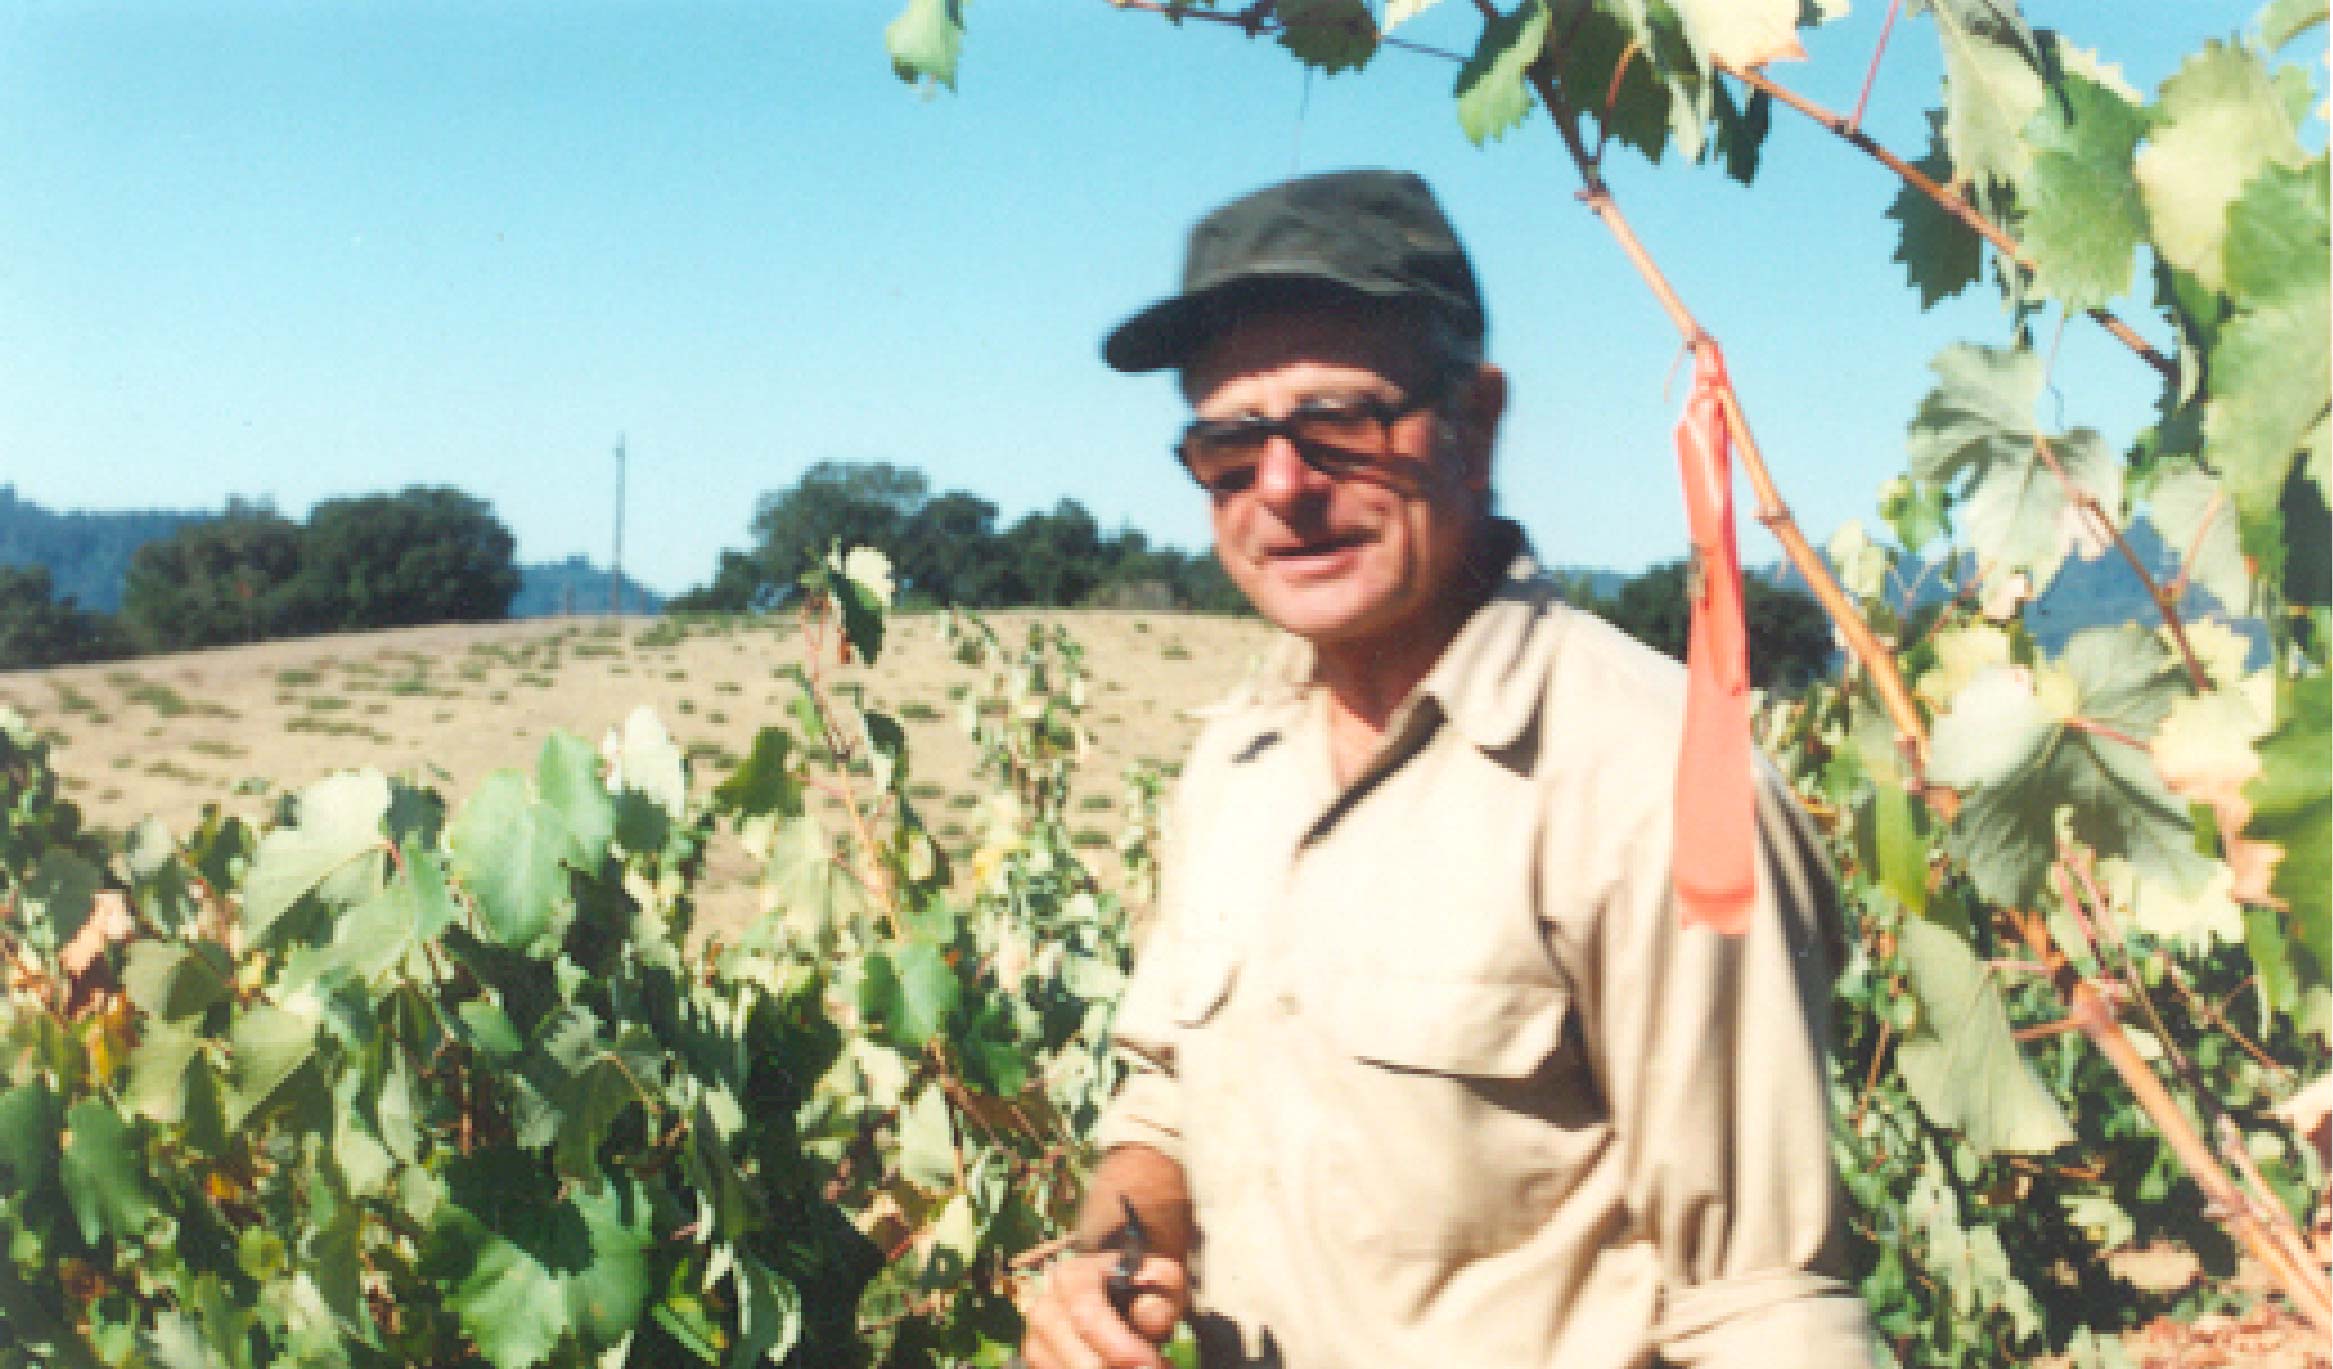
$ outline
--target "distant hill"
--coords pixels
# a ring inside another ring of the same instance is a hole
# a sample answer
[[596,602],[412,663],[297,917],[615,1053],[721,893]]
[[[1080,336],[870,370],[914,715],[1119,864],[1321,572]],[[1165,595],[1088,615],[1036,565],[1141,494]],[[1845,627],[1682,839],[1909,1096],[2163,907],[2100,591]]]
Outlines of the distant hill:
[[[508,610],[512,618],[545,618],[569,613],[591,615],[608,612],[610,605],[611,573],[577,554],[561,562],[520,565],[522,583]],[[663,598],[627,576],[623,580],[622,610],[627,614],[652,614],[662,612]]]
[[[210,510],[54,511],[21,498],[12,484],[0,484],[0,565],[38,565],[48,567],[58,597],[71,597],[81,607],[107,613],[119,611],[129,563],[139,545],[169,536],[182,527],[221,516]],[[551,617],[568,611],[587,614],[606,611],[610,602],[610,575],[583,557],[575,555],[562,562],[520,565],[522,584],[510,607],[511,618]],[[626,613],[660,613],[663,597],[625,577],[623,602]]]
[[118,611],[129,562],[139,545],[167,536],[186,525],[218,516],[203,510],[160,510],[108,512],[52,511],[20,498],[12,484],[0,484],[0,564],[46,566],[58,597],[70,597],[82,607],[108,613]]

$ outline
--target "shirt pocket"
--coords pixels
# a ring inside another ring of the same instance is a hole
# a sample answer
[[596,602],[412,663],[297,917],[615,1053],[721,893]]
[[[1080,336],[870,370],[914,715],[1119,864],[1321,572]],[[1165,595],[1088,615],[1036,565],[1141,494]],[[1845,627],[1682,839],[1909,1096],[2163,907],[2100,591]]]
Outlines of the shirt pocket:
[[1332,997],[1331,1030],[1341,1047],[1358,1060],[1394,1069],[1419,1073],[1512,1080],[1535,1074],[1561,1046],[1569,1009],[1568,998],[1558,986],[1538,983],[1352,974],[1341,976]]
[[1548,983],[1358,973],[1341,975],[1330,995],[1326,1035],[1333,1055],[1325,1064],[1316,1119],[1323,1211],[1344,1239],[1405,1256],[1479,1255],[1511,1248],[1541,1226],[1578,1177],[1582,1082],[1567,1026],[1572,1004],[1561,986]]

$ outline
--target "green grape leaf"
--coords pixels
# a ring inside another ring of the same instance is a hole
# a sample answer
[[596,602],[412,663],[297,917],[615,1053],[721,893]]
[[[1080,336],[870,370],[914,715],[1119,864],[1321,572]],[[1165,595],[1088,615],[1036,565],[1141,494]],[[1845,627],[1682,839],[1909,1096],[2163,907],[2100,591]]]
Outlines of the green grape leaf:
[[485,938],[495,944],[523,950],[533,945],[550,926],[556,906],[571,893],[565,863],[574,851],[574,839],[556,810],[532,797],[526,776],[511,769],[487,775],[448,829],[452,870],[476,898]]
[[[1885,215],[1900,224],[1899,241],[1891,259],[1904,264],[1909,284],[1918,292],[1922,309],[1932,309],[1939,301],[1958,294],[1982,278],[1985,244],[1977,231],[1907,182],[1899,188]],[[1955,179],[1945,142],[1943,114],[1930,112],[1930,151],[1912,165],[1938,184],[1951,186]]]
[[1456,92],[1460,126],[1468,139],[1478,145],[1501,137],[1522,123],[1533,105],[1527,72],[1544,50],[1550,27],[1550,13],[1543,0],[1527,0],[1510,13],[1486,23],[1481,40],[1457,77]]
[[2021,570],[2031,577],[2035,595],[2046,589],[2070,550],[2094,537],[2066,493],[2068,481],[2109,510],[2119,507],[2122,464],[2097,435],[2083,428],[2050,440],[2050,451],[2067,477],[2062,482],[2038,450],[2033,410],[2042,382],[2042,361],[2030,351],[1954,344],[1931,363],[1940,381],[1923,401],[1910,427],[1910,468],[1916,479],[1952,488],[1990,580]]
[[929,1290],[960,1287],[969,1275],[977,1249],[980,1230],[977,1215],[969,1194],[957,1193],[949,1199],[928,1231],[928,1250],[917,1280],[918,1287]]
[[204,1039],[195,1025],[186,1022],[156,1021],[147,1024],[138,1046],[131,1052],[129,1076],[121,1100],[131,1115],[174,1127],[185,1122],[187,1107],[187,1076]]
[[1948,534],[1947,499],[1942,487],[1913,481],[1898,475],[1882,485],[1878,506],[1880,513],[1904,550],[1917,555],[1923,546]]
[[2069,808],[2073,836],[2103,856],[2123,856],[2144,875],[2184,894],[2193,894],[2209,875],[2209,864],[2196,855],[2189,809],[2166,788],[2143,744],[2182,690],[2180,669],[2152,633],[2129,625],[2085,630],[2072,639],[2056,667],[2033,680],[2014,668],[1988,669],[1958,694],[1933,733],[1930,778],[1967,793],[1947,843],[1990,903],[2031,908],[2057,855],[2057,812]]
[[228,1036],[231,1064],[225,1097],[228,1129],[237,1131],[314,1055],[317,1041],[316,1020],[263,1002],[248,1009],[231,1025]]
[[60,1124],[56,1099],[44,1082],[35,1077],[0,1093],[0,1191],[16,1194],[38,1193],[55,1174],[59,1156]]
[[345,901],[363,897],[378,887],[386,846],[381,827],[390,805],[389,784],[379,772],[366,771],[335,774],[302,791],[295,802],[296,823],[269,832],[262,838],[244,885],[243,924],[253,939],[262,940],[288,910],[302,898],[321,890],[329,900]]
[[810,936],[844,918],[864,903],[855,879],[839,864],[831,842],[815,814],[806,813],[778,824],[764,872],[765,892],[773,907],[784,911],[789,927]]
[[957,1150],[947,1101],[936,1083],[926,1083],[899,1113],[899,1160],[901,1176],[926,1191],[941,1192],[954,1188],[956,1181]]
[[496,1237],[485,1242],[468,1274],[452,1290],[446,1301],[487,1361],[499,1369],[529,1369],[544,1362],[569,1328],[566,1302],[557,1281],[545,1265],[516,1243]]
[[1898,1065],[1907,1087],[1933,1122],[1957,1130],[1971,1146],[1986,1154],[2048,1152],[2075,1139],[2058,1103],[2034,1075],[2019,1050],[1994,976],[1975,951],[1964,915],[1956,908],[1941,903],[1927,916],[1906,919],[1899,933],[1899,947],[1921,1010],[1918,1024],[1898,1047]]
[[2186,458],[2174,458],[2158,467],[2147,496],[2150,519],[2167,544],[2179,554],[2181,569],[2191,582],[2206,591],[2229,613],[2244,617],[2253,611],[2254,582],[2242,551],[2237,513],[2220,481]]
[[[2328,396],[2327,367],[2333,360],[2327,325],[2328,291],[2322,284],[2237,313],[2224,327],[2222,344],[2215,354],[2213,393],[2206,410],[2206,454],[2223,476],[2243,520],[2243,543],[2256,557],[2277,551],[2283,532],[2283,501],[2297,455],[2304,450],[2323,453]],[[2308,475],[2323,486],[2321,455],[2312,462]]]
[[940,950],[927,942],[908,942],[889,955],[877,951],[868,955],[861,993],[861,1006],[869,1021],[881,1024],[892,1043],[911,1049],[919,1049],[944,1028],[959,999],[961,988],[958,978]]
[[2333,947],[2327,944],[2333,911],[2328,905],[2329,887],[2333,887],[2333,855],[2329,855],[2329,829],[2333,829],[2333,682],[2333,676],[2320,671],[2299,679],[2280,682],[2276,724],[2259,749],[2263,771],[2244,791],[2254,808],[2245,836],[2275,845],[2283,853],[2276,863],[2270,890],[2283,904],[2282,921],[2313,962],[2311,982],[2320,982],[2333,964]]
[[140,1237],[156,1213],[138,1140],[129,1125],[105,1102],[92,1096],[73,1103],[64,1116],[66,1135],[57,1164],[57,1177],[85,1243],[95,1247],[107,1234],[128,1242]]
[[1379,31],[1368,6],[1361,0],[1280,0],[1274,12],[1283,25],[1278,42],[1304,64],[1331,75],[1365,66],[1378,49]]
[[738,1255],[733,1274],[739,1290],[739,1339],[728,1361],[728,1369],[744,1369],[761,1362],[784,1364],[799,1340],[803,1329],[803,1299],[795,1285],[750,1254]]
[[1943,0],[1932,7],[1944,53],[1946,101],[1944,134],[1949,160],[1961,183],[1981,191],[1994,183],[2022,189],[2030,170],[2030,155],[2021,134],[2046,101],[2039,52],[2034,36],[2017,16],[2014,7],[1969,0]]
[[[2101,80],[2070,69],[2024,131],[2032,150],[2032,171],[2018,198],[2024,212],[2020,236],[2034,262],[2034,288],[2076,310],[2102,305],[2130,289],[2136,246],[2145,235],[2146,219],[2130,170],[2134,150],[2147,125],[2134,97],[2117,90],[2120,80],[2100,71]],[[2066,52],[2070,68],[2078,55]]]
[[173,942],[137,940],[126,951],[122,977],[124,987],[132,1003],[151,1017],[172,1020],[196,1016],[228,995],[231,968],[225,948],[214,942]]
[[2213,41],[2191,55],[2161,89],[2151,137],[2134,158],[2133,171],[2150,220],[2155,251],[2164,260],[2216,291],[2227,284],[2223,244],[2229,229],[2229,209],[2247,182],[2270,162],[2297,166],[2304,156],[2283,101],[2261,59],[2247,49]]
[[583,1338],[587,1354],[619,1343],[637,1324],[650,1292],[646,1253],[654,1240],[647,1196],[629,1176],[617,1175],[575,1190],[571,1200],[580,1215],[588,1238],[591,1256],[579,1269],[562,1275],[571,1323]]
[[597,1152],[611,1126],[629,1107],[654,1101],[647,1090],[662,1078],[664,1056],[652,1032],[643,1026],[624,1025],[611,1045],[600,1038],[600,1020],[587,1009],[570,1006],[548,1023],[542,1045],[543,1055],[557,1068],[534,1079],[546,1100],[560,1115],[553,1159],[563,1174],[587,1180],[599,1173]]
[[41,851],[22,886],[21,903],[24,912],[47,922],[57,948],[68,945],[86,924],[94,905],[95,895],[104,882],[101,872],[78,854],[61,846]]
[[598,753],[580,738],[561,730],[553,730],[545,739],[537,759],[536,784],[544,801],[559,812],[575,843],[575,864],[587,872],[598,866],[615,831],[615,814],[608,788],[601,775]]
[[392,879],[381,891],[343,916],[332,942],[313,951],[304,947],[286,962],[283,983],[288,990],[326,979],[350,978],[365,986],[376,999],[394,988],[399,971],[417,970],[416,978],[426,978],[427,966],[414,963],[413,957],[455,923],[460,912],[447,887],[444,868],[436,853],[410,846],[404,851],[404,872]]
[[[1597,110],[1602,135],[1639,150],[1649,162],[1658,162],[1667,145],[1671,124],[1672,91],[1645,60],[1621,22],[1601,9],[1589,7],[1567,20],[1567,41],[1555,53],[1561,84],[1576,106]],[[1522,92],[1512,123],[1529,113],[1528,89]]]
[[764,727],[756,735],[749,755],[714,791],[714,800],[722,809],[740,817],[755,817],[773,813],[786,817],[798,817],[804,812],[803,786],[793,769],[795,750],[792,735],[779,727]]
[[2240,300],[2269,300],[2325,282],[2332,267],[2326,247],[2333,230],[2333,207],[2328,204],[2328,161],[2322,153],[2299,167],[2271,161],[2249,180],[2229,209],[2223,255],[2229,292]]
[[933,83],[954,91],[964,33],[963,0],[908,0],[901,12],[885,29],[885,40],[895,75],[911,84]]

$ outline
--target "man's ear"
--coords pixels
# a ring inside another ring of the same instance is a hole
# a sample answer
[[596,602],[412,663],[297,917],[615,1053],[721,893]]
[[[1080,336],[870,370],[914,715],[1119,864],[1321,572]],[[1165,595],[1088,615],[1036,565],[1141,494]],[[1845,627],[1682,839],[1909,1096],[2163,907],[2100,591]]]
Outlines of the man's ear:
[[1488,489],[1498,432],[1507,402],[1507,378],[1501,368],[1485,362],[1462,384],[1453,415],[1463,472],[1470,488]]

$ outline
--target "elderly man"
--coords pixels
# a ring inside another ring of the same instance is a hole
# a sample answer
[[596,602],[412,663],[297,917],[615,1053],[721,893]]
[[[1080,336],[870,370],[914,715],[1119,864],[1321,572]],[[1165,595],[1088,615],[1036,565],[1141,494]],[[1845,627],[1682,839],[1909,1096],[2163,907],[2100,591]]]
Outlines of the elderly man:
[[1193,230],[1182,291],[1122,324],[1104,350],[1120,371],[1177,368],[1195,413],[1176,453],[1209,500],[1219,559],[1243,593],[1290,638],[1280,667],[1213,716],[1187,764],[1172,819],[1162,913],[1118,1018],[1130,1075],[1106,1118],[1080,1235],[1091,1252],[1135,1210],[1152,1254],[1115,1298],[1103,1252],[1066,1258],[1031,1305],[1025,1356],[1036,1367],[1160,1364],[1157,1347],[1190,1311],[1207,1365],[1378,1366],[1866,1365],[1870,1354],[1861,1305],[1837,1276],[1822,1043],[1837,933],[1831,881],[1805,821],[1769,770],[1761,773],[1758,893],[1746,936],[1681,925],[1671,890],[1672,805],[1685,689],[1682,670],[1559,600],[1515,526],[1494,516],[1491,466],[1507,381],[1481,358],[1486,316],[1465,252],[1423,182],[1405,174],[1351,171],[1272,186],[1215,211]]

